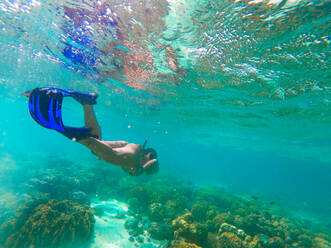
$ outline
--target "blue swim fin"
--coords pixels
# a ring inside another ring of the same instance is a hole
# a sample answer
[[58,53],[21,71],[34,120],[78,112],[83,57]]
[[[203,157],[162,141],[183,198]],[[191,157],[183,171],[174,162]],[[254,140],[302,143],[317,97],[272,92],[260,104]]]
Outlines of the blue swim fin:
[[29,97],[29,110],[30,114],[34,120],[42,126],[51,129],[55,130],[59,132],[65,136],[71,139],[81,140],[92,136],[94,136],[90,134],[91,129],[83,127],[82,128],[70,127],[64,125],[62,119],[62,110],[61,112],[63,97],[71,96],[80,102],[84,102],[85,104],[90,103],[92,104],[97,102],[95,100],[97,96],[96,94],[90,94],[82,93],[75,91],[71,91],[47,87],[43,88],[36,88],[30,91],[27,91],[22,94]]

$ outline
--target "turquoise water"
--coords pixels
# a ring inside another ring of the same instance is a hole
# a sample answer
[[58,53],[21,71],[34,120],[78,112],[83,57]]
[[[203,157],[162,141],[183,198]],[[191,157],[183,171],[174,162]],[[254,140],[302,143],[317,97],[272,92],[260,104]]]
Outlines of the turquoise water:
[[[329,229],[331,224],[331,137],[330,13],[331,7],[328,1],[271,0],[243,1],[176,0],[148,1],[89,1],[5,0],[0,2],[0,132],[0,192],[7,195],[9,191],[18,198],[27,191],[26,186],[43,160],[43,168],[48,169],[47,161],[66,160],[70,171],[70,164],[92,165],[93,170],[111,165],[96,159],[87,149],[55,132],[41,127],[29,116],[26,98],[18,93],[37,87],[49,86],[99,93],[99,99],[95,109],[105,140],[122,140],[142,144],[146,138],[149,145],[159,152],[160,171],[156,178],[173,176],[200,186],[220,186],[234,194],[255,198],[264,203],[271,202],[300,218],[314,222]],[[79,104],[71,99],[65,99],[63,110],[64,123],[73,126],[83,126],[83,112]],[[10,198],[5,203],[15,209],[14,199]],[[115,174],[121,169],[115,168]]]

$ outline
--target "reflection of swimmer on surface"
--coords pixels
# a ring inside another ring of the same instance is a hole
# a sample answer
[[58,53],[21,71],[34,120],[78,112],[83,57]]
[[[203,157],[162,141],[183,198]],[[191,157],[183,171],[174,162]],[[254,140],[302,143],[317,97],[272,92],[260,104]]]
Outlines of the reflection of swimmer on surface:
[[[152,174],[157,172],[159,168],[156,151],[151,148],[145,148],[147,142],[142,146],[138,144],[130,143],[123,141],[103,141],[101,138],[101,130],[96,118],[93,107],[96,103],[97,93],[83,93],[75,91],[70,91],[53,88],[36,88],[23,94],[29,97],[29,111],[34,120],[43,126],[57,131],[69,138],[82,144],[91,150],[93,154],[108,162],[122,167],[128,174],[135,176],[140,175],[144,173],[148,174]],[[83,105],[84,113],[85,127],[81,128],[68,127],[63,125],[61,109],[63,97],[67,96],[72,97]]]
[[[63,28],[68,38],[74,43],[66,42],[62,54],[73,63],[98,74],[102,80],[110,78],[120,81],[131,87],[136,88],[145,89],[144,82],[155,82],[166,79],[170,81],[180,82],[179,76],[185,76],[185,71],[180,68],[176,52],[172,49],[170,45],[164,45],[159,42],[154,41],[152,37],[162,37],[161,32],[165,30],[164,17],[168,14],[167,1],[158,1],[151,0],[147,1],[128,1],[124,3],[121,1],[103,2],[99,4],[93,3],[88,10],[81,8],[77,9],[72,7],[63,6],[66,19],[70,20]],[[158,73],[154,63],[154,55],[146,48],[148,44],[154,44],[160,51],[165,50],[164,58],[170,70],[177,74],[168,74]],[[83,48],[87,47],[87,52]]]

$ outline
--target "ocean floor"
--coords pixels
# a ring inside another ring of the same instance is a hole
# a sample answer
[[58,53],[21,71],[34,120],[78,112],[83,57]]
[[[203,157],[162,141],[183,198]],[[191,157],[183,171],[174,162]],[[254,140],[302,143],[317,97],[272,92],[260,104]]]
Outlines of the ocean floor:
[[91,204],[91,208],[96,210],[102,216],[95,215],[94,240],[92,244],[91,243],[91,248],[138,248],[136,247],[145,248],[157,248],[166,247],[166,242],[161,242],[156,240],[152,240],[149,236],[147,232],[145,232],[138,237],[134,238],[129,234],[125,227],[125,223],[129,222],[134,218],[128,214],[128,204],[114,200],[102,201],[94,200]]
[[119,248],[222,248],[226,247],[237,248],[284,248],[288,247],[317,248],[331,248],[331,232],[328,226],[324,226],[295,216],[274,202],[270,203],[254,197],[229,194],[224,188],[212,186],[200,186],[180,178],[166,176],[161,174],[148,177],[132,177],[126,175],[116,167],[107,166],[101,161],[83,164],[56,157],[14,157],[7,154],[1,163],[6,163],[0,173],[0,209],[0,248],[18,248],[23,247],[46,248],[96,248],[100,247]]

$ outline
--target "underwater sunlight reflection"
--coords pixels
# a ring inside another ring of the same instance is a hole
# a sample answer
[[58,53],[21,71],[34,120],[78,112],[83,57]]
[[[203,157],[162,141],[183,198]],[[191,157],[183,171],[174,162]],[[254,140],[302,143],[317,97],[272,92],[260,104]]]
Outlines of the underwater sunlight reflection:
[[[223,248],[227,247],[238,248],[324,248],[331,247],[331,81],[330,58],[331,2],[326,0],[238,0],[232,1],[190,0],[1,0],[0,6],[0,167],[0,248],[34,247],[39,248],[104,248]],[[94,113],[101,129],[103,140],[122,141],[115,143],[102,141],[98,125],[90,124]],[[128,147],[132,148],[139,158],[128,159]],[[27,92],[37,87],[55,87]],[[91,129],[69,129],[85,126]]]

